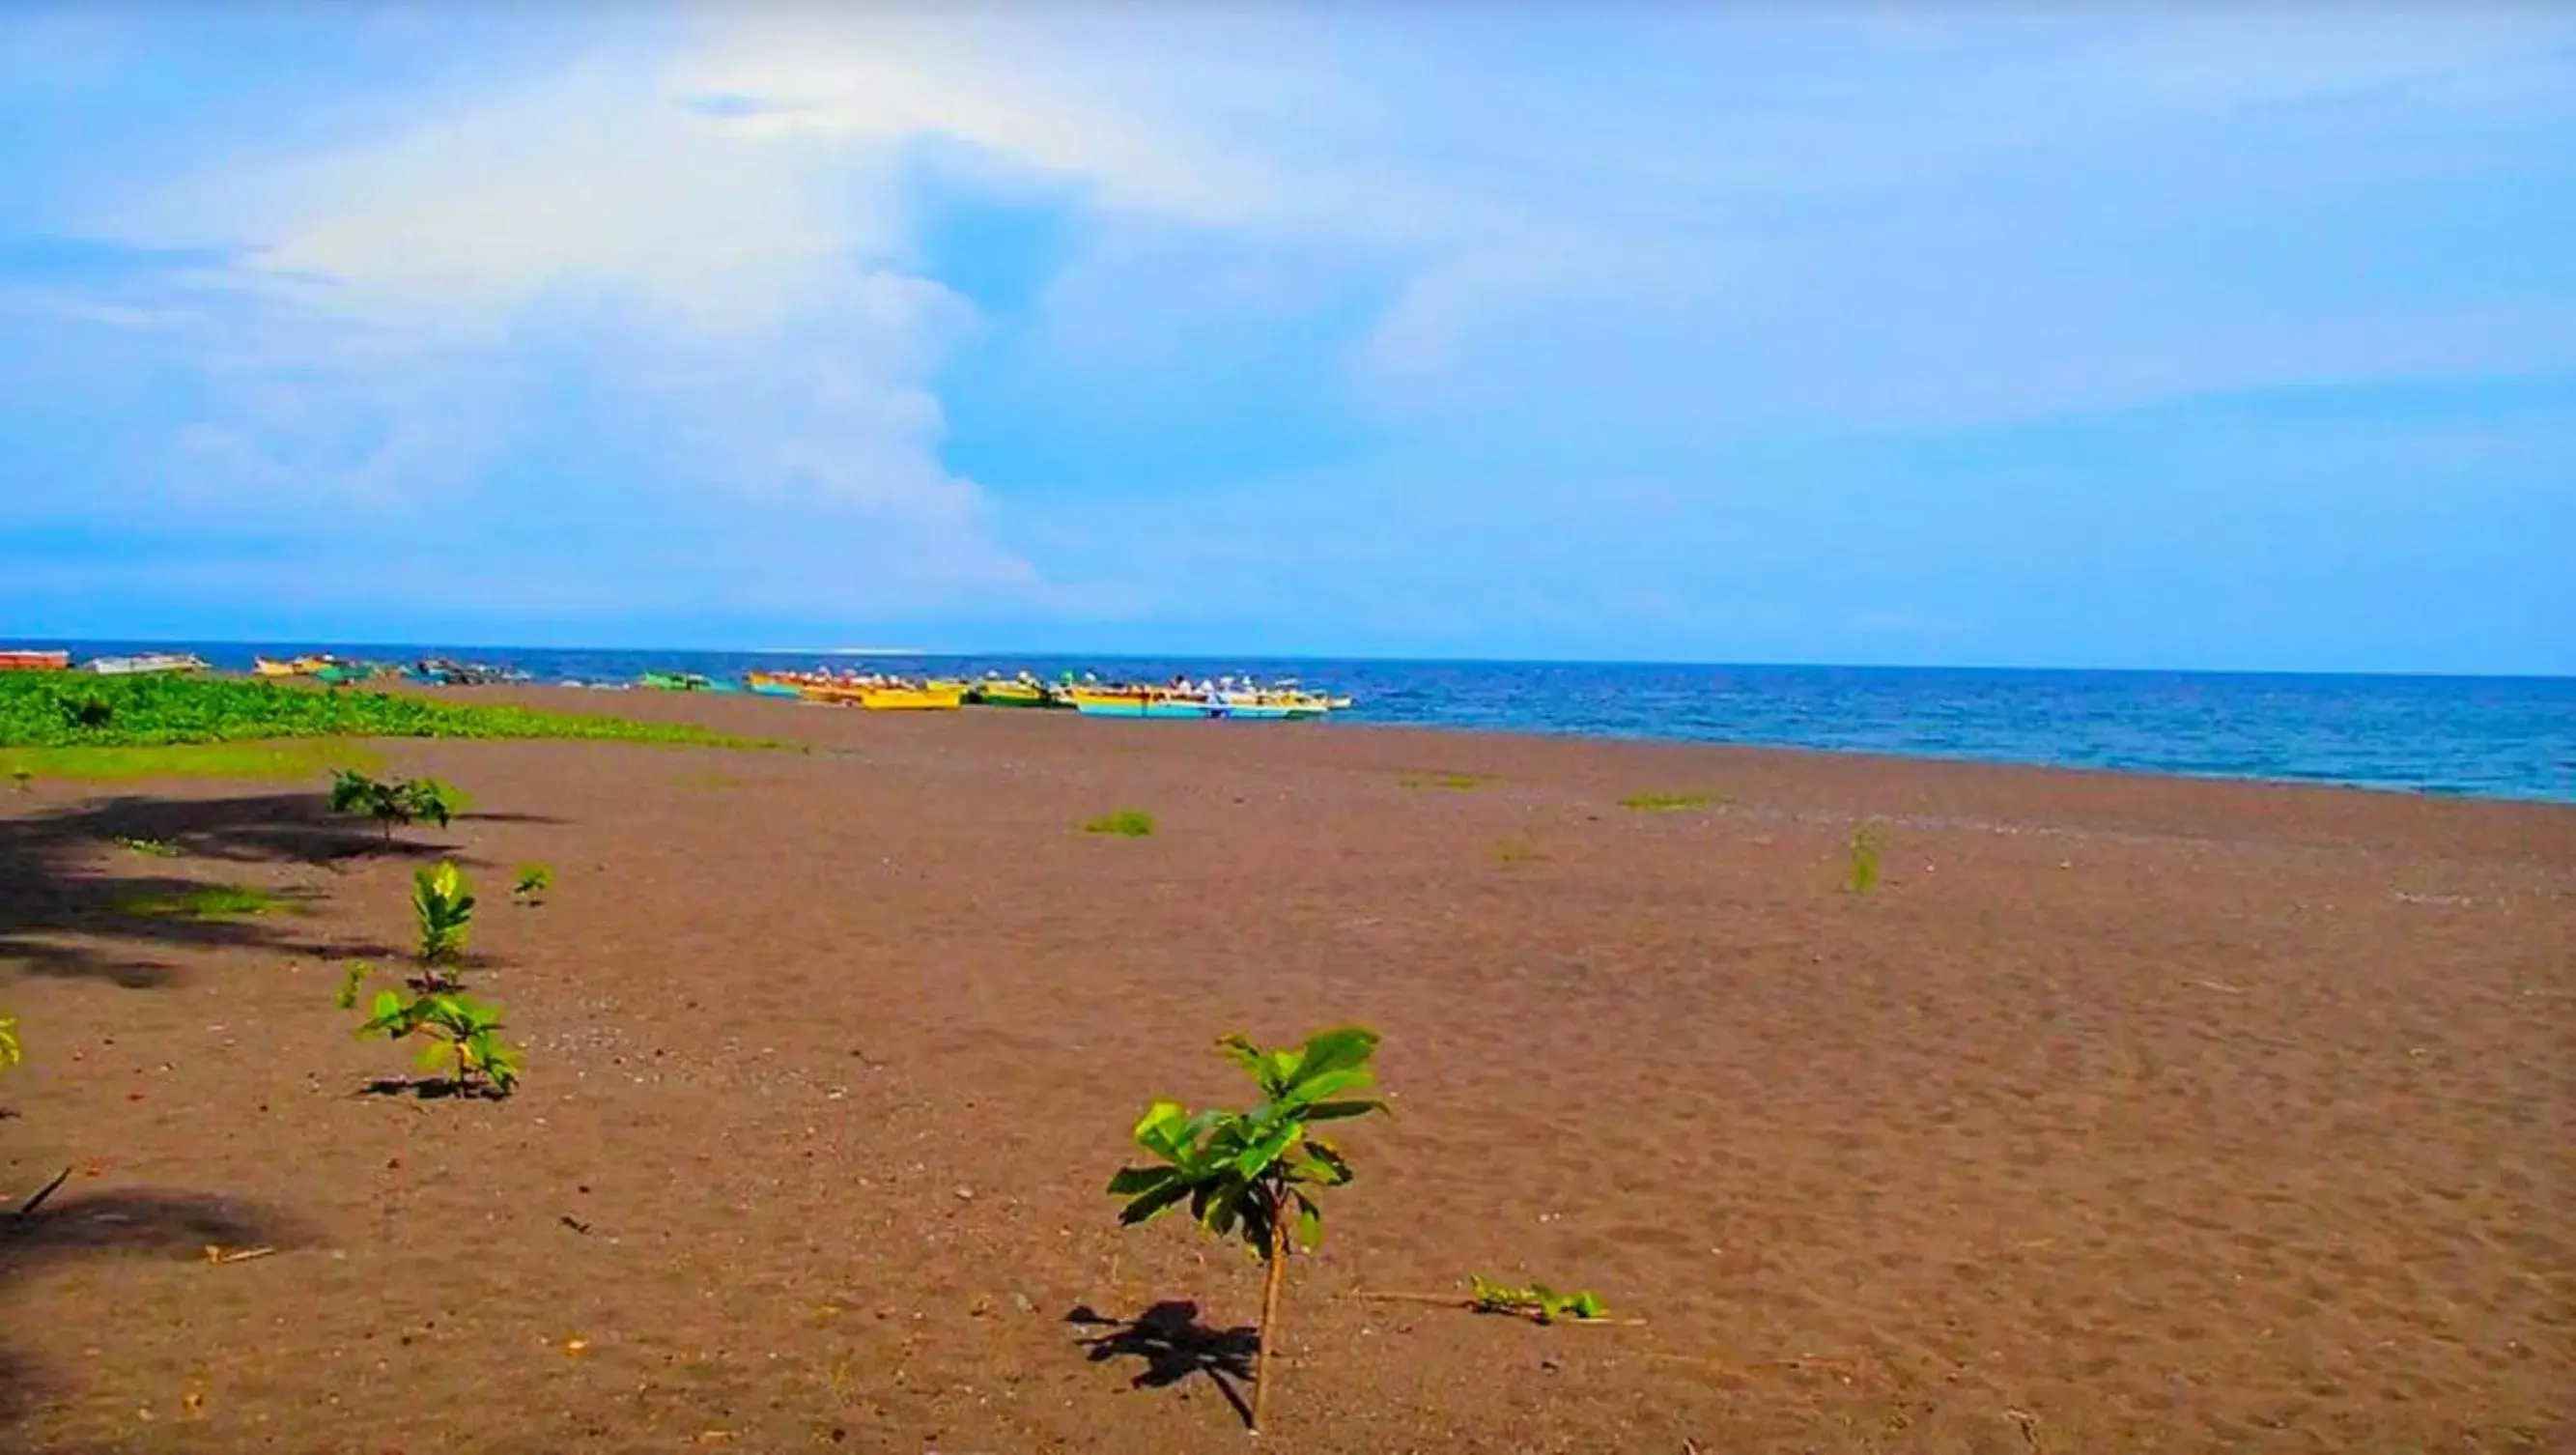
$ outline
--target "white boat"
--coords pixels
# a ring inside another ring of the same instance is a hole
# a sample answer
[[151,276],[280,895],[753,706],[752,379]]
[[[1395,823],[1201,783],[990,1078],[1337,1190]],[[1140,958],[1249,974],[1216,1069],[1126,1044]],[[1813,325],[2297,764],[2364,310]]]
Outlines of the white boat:
[[131,675],[162,674],[204,670],[209,664],[191,653],[148,653],[136,655],[96,658],[85,664],[85,670],[102,675]]

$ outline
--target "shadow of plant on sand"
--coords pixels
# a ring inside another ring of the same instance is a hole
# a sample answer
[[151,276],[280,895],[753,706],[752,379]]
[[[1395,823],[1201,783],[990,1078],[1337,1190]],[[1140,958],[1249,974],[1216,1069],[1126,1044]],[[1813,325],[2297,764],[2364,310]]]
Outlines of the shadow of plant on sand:
[[1195,1375],[1206,1375],[1249,1427],[1252,1411],[1241,1390],[1251,1383],[1259,1336],[1251,1326],[1217,1330],[1200,1322],[1198,1304],[1186,1301],[1159,1301],[1133,1320],[1121,1321],[1080,1305],[1065,1315],[1065,1322],[1092,1331],[1078,1340],[1093,1364],[1121,1358],[1139,1358],[1145,1366],[1132,1379],[1132,1387],[1160,1389],[1180,1384]]
[[263,793],[206,799],[127,796],[78,802],[27,816],[0,818],[0,961],[15,960],[26,974],[103,980],[134,989],[174,984],[177,974],[150,954],[154,948],[260,947],[303,956],[365,954],[354,947],[308,943],[287,928],[291,915],[251,914],[228,918],[128,912],[137,906],[181,902],[211,886],[182,872],[182,865],[279,863],[334,866],[344,859],[379,856],[464,858],[444,844],[398,840],[389,845],[356,821],[331,816],[321,793]]
[[[65,1195],[59,1190],[31,1212],[22,1212],[23,1202],[0,1212],[0,1298],[13,1294],[10,1284],[53,1263],[76,1257],[138,1256],[177,1261],[206,1260],[210,1248],[232,1253],[264,1247],[283,1253],[312,1245],[315,1239],[299,1220],[253,1202],[200,1192],[146,1188]],[[0,1347],[0,1432],[35,1415],[52,1388],[42,1368],[13,1351]],[[12,1328],[42,1322],[10,1320]]]

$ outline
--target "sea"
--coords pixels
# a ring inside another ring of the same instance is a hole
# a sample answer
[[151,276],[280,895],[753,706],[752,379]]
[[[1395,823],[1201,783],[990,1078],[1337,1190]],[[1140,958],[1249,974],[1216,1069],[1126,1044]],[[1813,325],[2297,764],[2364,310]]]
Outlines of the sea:
[[[753,652],[539,649],[408,644],[27,642],[93,656],[152,650],[192,650],[218,668],[248,670],[254,656],[326,650],[345,657],[399,663],[437,656],[523,670],[540,681],[622,686],[653,669],[736,681],[745,671],[826,664],[933,677],[1028,671],[1046,679],[1089,672],[1109,681],[1248,676],[1350,695],[1356,703],[1331,721],[1638,739],[1714,742],[2195,776],[2328,784],[2412,793],[2576,803],[2576,679],[2187,672],[1335,659],[1086,657],[799,651]],[[1255,729],[1252,725],[1171,723],[1171,731]],[[1331,730],[1325,725],[1260,724],[1258,730]]]

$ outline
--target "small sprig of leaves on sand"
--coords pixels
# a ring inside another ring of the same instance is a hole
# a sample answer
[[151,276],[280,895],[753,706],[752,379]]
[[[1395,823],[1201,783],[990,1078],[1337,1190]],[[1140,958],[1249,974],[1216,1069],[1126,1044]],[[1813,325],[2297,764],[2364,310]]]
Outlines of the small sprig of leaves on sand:
[[1864,824],[1854,829],[1847,842],[1843,888],[1853,895],[1867,895],[1881,883],[1881,863],[1884,842],[1876,824]]

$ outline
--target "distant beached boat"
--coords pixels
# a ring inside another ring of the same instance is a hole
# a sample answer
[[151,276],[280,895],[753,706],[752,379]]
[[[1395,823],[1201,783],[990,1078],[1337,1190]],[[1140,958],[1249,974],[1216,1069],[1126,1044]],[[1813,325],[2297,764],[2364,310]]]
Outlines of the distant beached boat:
[[0,670],[39,671],[52,671],[67,670],[70,665],[70,653],[65,651],[27,650],[0,650]]
[[990,706],[1031,709],[1062,709],[1072,707],[1072,703],[1033,678],[1025,675],[1016,679],[988,677],[973,684],[966,693],[966,700],[971,703]]
[[1207,699],[1179,696],[1145,689],[1099,689],[1077,688],[1067,694],[1077,712],[1088,716],[1169,719],[1202,719],[1214,715],[1214,708]]
[[208,663],[191,653],[146,653],[126,656],[112,656],[93,659],[84,665],[86,671],[102,675],[154,675],[206,670]]

